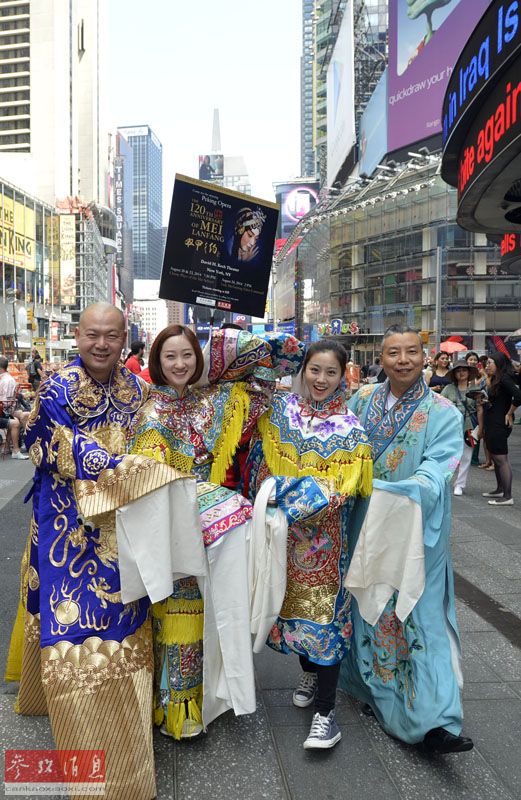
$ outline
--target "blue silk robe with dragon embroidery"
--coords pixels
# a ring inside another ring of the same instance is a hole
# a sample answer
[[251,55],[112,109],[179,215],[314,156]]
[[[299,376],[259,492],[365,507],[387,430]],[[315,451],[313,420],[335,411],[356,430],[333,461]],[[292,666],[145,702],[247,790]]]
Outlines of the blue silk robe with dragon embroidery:
[[25,611],[22,665],[17,710],[26,714],[49,714],[57,749],[104,749],[106,762],[106,797],[142,800],[156,796],[152,744],[152,650],[147,598],[127,605],[121,603],[114,509],[180,476],[174,469],[142,456],[126,455],[126,432],[132,418],[146,397],[149,388],[125,368],[116,364],[107,387],[90,377],[78,358],[41,384],[28,426],[27,443],[35,468],[31,533],[22,564],[22,604]]

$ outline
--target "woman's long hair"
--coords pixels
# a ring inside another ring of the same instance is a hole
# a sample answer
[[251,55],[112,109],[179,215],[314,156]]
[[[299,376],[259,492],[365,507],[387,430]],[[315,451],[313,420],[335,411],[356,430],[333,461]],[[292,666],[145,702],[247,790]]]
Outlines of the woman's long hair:
[[508,375],[514,378],[515,374],[511,361],[506,355],[500,352],[497,352],[488,357],[496,364],[496,371],[494,375],[489,376],[488,385],[488,391],[489,395],[496,396],[500,382],[503,375]]
[[152,383],[158,386],[167,386],[168,382],[165,377],[161,367],[160,358],[162,348],[166,340],[172,337],[184,335],[189,341],[194,351],[196,358],[196,367],[194,372],[189,381],[190,385],[196,384],[202,373],[204,366],[204,361],[202,351],[196,336],[192,330],[188,327],[176,324],[172,324],[163,329],[156,337],[152,345],[149,356],[148,367]]
[[438,368],[438,364],[439,358],[443,355],[449,355],[443,351],[438,351],[435,355],[433,359],[432,367],[434,373]]

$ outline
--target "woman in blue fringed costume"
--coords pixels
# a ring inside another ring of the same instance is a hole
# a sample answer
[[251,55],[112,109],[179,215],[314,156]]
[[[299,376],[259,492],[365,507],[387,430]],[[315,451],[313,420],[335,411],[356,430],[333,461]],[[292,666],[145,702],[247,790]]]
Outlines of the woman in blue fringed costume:
[[293,704],[304,708],[315,702],[315,711],[309,735],[304,744],[305,748],[321,749],[333,747],[341,737],[334,713],[336,689],[341,661],[348,649],[351,635],[350,596],[342,586],[348,565],[348,533],[351,508],[355,497],[370,493],[372,480],[371,450],[363,429],[349,408],[341,385],[347,359],[345,349],[337,343],[324,341],[312,344],[308,349],[300,375],[302,389],[300,393],[275,392],[270,410],[259,421],[257,438],[252,447],[246,468],[244,489],[252,499],[258,494],[264,481],[274,476],[274,502],[286,517],[288,527],[286,592],[280,613],[269,634],[268,645],[279,652],[298,654],[303,671],[299,684],[293,694]]

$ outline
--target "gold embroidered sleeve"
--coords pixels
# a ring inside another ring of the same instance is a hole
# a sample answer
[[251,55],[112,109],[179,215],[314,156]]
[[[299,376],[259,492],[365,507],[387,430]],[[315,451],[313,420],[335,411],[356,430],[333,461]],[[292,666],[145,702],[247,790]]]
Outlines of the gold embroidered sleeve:
[[126,455],[115,468],[103,469],[96,480],[76,480],[75,485],[76,499],[79,510],[85,516],[89,518],[116,509],[173,481],[182,478],[193,477],[180,472],[165,464],[141,455]]
[[76,466],[73,454],[73,441],[74,437],[73,430],[63,425],[56,425],[53,431],[50,442],[45,444],[47,448],[47,462],[50,468],[59,473],[62,477],[75,479],[76,475]]

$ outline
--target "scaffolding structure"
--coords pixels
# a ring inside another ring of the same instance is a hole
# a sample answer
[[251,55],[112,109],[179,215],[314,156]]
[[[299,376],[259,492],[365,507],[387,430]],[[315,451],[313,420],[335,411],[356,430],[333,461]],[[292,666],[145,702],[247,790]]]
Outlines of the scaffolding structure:
[[78,316],[90,304],[109,300],[110,276],[109,277],[110,264],[106,254],[103,240],[98,227],[91,213],[82,212],[78,215],[77,232],[77,281],[78,301],[77,308],[71,313]]
[[388,57],[388,24],[387,3],[382,0],[355,0],[353,9],[354,27],[354,65],[355,79],[354,96],[356,133],[358,142],[360,133],[359,127],[362,115],[387,65]]
[[[361,117],[387,65],[388,49],[388,19],[387,0],[353,0],[354,70],[354,100],[356,135],[359,142]],[[347,4],[347,0],[324,0],[315,13],[315,86],[316,150],[317,170],[322,188],[324,187],[327,173],[327,127],[326,110],[327,98],[326,85],[327,73]]]

